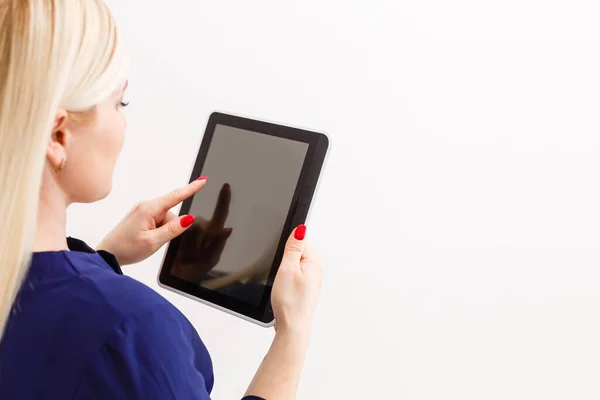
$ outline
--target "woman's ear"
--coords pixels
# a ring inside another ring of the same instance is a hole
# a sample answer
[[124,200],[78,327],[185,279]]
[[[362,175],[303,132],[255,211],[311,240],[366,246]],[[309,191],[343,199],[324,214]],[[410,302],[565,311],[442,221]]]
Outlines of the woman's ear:
[[68,129],[69,115],[67,111],[63,109],[59,109],[56,114],[53,124],[52,131],[48,144],[47,151],[47,158],[51,165],[56,170],[60,170],[65,165],[67,157],[67,149],[70,136]]

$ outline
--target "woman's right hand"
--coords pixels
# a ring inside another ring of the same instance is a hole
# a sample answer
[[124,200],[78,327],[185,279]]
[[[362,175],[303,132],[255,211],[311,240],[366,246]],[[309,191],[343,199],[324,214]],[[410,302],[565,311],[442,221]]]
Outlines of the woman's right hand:
[[294,230],[287,242],[282,262],[275,279],[271,296],[271,300],[278,333],[283,331],[288,332],[299,332],[308,334],[312,325],[312,321],[322,283],[322,261],[305,239],[306,226],[302,225]]

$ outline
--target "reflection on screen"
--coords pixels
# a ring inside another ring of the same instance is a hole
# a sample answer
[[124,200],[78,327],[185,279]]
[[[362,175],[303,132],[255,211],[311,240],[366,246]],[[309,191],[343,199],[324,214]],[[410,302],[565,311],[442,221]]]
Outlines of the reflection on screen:
[[278,244],[308,148],[308,144],[217,124],[201,175],[209,176],[206,187],[192,199],[190,213],[197,218],[192,227],[182,235],[171,273],[180,278],[255,305],[260,303]]

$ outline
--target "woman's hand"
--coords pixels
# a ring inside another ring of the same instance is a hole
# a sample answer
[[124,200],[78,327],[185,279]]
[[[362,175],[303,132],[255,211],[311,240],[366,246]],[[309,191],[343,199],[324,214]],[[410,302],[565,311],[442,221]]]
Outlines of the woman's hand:
[[196,219],[191,215],[179,217],[168,211],[203,188],[206,182],[206,177],[202,177],[197,180],[181,188],[175,190],[157,199],[138,203],[128,214],[102,241],[98,246],[98,250],[104,250],[113,254],[121,265],[133,264],[141,261],[153,254],[166,243],[183,233]]
[[287,242],[283,260],[277,274],[272,291],[271,301],[277,325],[277,333],[270,349],[263,361],[247,391],[246,395],[251,395],[267,399],[295,399],[298,385],[303,366],[313,316],[321,286],[322,278],[322,264],[317,255],[304,240],[305,228],[302,224],[295,231]]
[[271,296],[271,300],[278,333],[285,332],[308,334],[312,325],[312,320],[322,283],[322,263],[319,257],[309,244],[304,239],[306,227],[301,224],[292,234],[287,242],[282,262],[275,279]]

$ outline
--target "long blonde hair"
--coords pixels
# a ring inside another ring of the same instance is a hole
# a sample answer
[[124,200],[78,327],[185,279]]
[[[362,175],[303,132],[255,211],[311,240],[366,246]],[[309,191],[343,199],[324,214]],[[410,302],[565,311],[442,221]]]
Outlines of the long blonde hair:
[[56,113],[60,107],[70,111],[85,111],[109,97],[125,81],[128,67],[128,55],[111,14],[102,0],[0,0],[0,191],[0,333],[1,337],[14,300],[29,265],[35,234],[41,179],[46,160],[46,151]]

